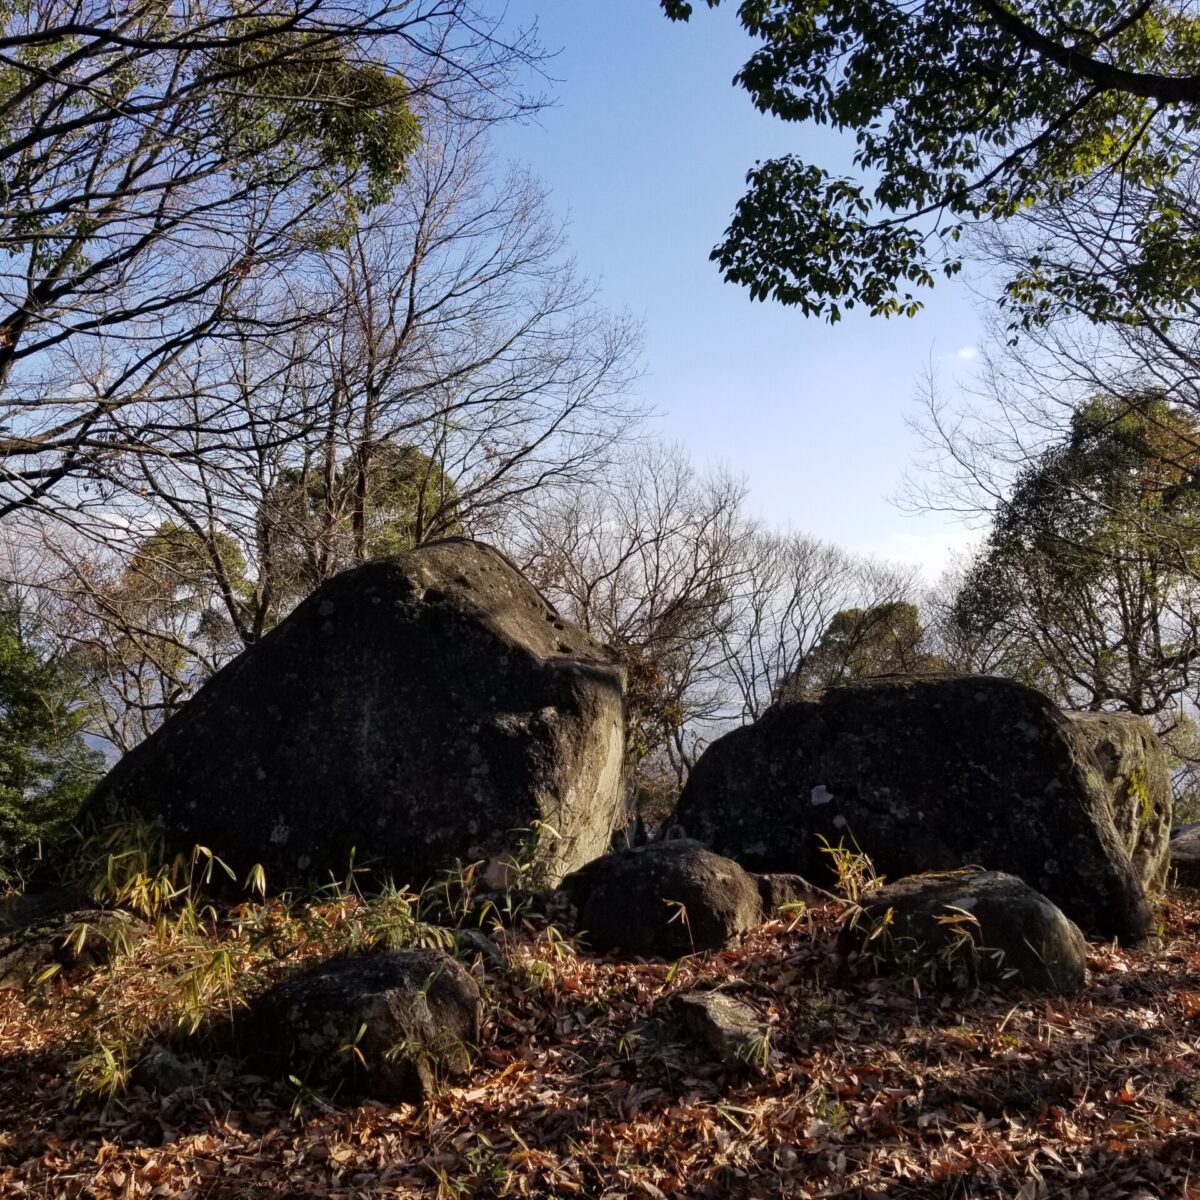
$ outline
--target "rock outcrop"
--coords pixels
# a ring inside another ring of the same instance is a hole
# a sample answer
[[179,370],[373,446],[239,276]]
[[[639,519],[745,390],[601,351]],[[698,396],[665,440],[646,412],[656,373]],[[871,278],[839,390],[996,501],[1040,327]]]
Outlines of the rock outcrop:
[[1086,974],[1086,943],[1081,931],[1056,905],[1016,877],[998,872],[963,871],[907,878],[869,893],[842,927],[841,949],[859,954],[877,968],[896,969],[937,982],[971,983],[978,981],[1007,984],[1043,993],[1067,993],[1083,987]]
[[[970,865],[1011,872],[1048,896],[1089,933],[1136,943],[1154,927],[1146,891],[1114,816],[1109,784],[1093,750],[1094,737],[1059,711],[1043,694],[1016,682],[985,676],[884,677],[829,689],[820,699],[775,705],[759,721],[714,741],[694,768],[679,803],[675,821],[687,835],[759,872],[794,872],[821,884],[833,878],[825,844],[859,847],[888,879]],[[1143,864],[1153,877],[1159,869],[1149,860]]]
[[1065,713],[1076,734],[1085,741],[1094,754],[1107,787],[1116,829],[1145,888],[1159,893],[1166,887],[1173,812],[1173,798],[1167,752],[1145,717],[1127,713]]
[[623,806],[624,674],[610,653],[560,616],[500,553],[479,543],[454,538],[347,571],[320,588],[269,634],[214,676],[182,710],[120,762],[98,788],[88,812],[101,821],[137,812],[161,824],[173,851],[203,844],[243,874],[260,863],[272,888],[344,873],[352,856],[403,884],[419,886],[456,861],[489,860],[486,880],[504,883],[504,865],[516,851],[530,855],[548,883],[604,852]]
[[713,853],[693,841],[681,839],[615,852],[596,860],[564,879],[562,887],[577,909],[582,939],[595,951],[619,950],[628,955],[674,959],[690,953],[719,949],[762,921],[762,905],[755,880],[735,862]]
[[258,998],[238,1021],[237,1036],[249,1061],[294,1077],[317,1089],[390,1102],[419,1102],[437,1095],[447,1084],[468,1074],[479,1041],[482,1013],[480,989],[464,966],[440,951],[414,949],[335,959],[284,980]]

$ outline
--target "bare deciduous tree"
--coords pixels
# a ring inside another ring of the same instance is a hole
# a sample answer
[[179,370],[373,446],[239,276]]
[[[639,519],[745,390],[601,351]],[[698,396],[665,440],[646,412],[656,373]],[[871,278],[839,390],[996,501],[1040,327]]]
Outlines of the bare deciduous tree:
[[[136,1],[116,4],[49,2],[9,7],[0,23],[0,154],[6,179],[0,203],[0,242],[8,261],[0,276],[0,516],[19,507],[80,504],[115,452],[169,452],[162,435],[181,433],[172,399],[179,361],[235,326],[247,283],[298,271],[319,247],[344,236],[364,209],[388,196],[432,113],[451,111],[484,120],[515,66],[536,62],[537,46],[524,34],[509,42],[465,0],[315,0],[305,5],[199,0],[173,8]],[[255,319],[296,319],[294,306]]]
[[[626,317],[607,314],[574,269],[537,185],[524,175],[492,176],[480,126],[452,122],[432,127],[395,196],[366,215],[347,244],[328,247],[288,288],[248,285],[238,319],[223,336],[180,355],[164,378],[171,386],[155,403],[155,442],[109,452],[95,500],[45,513],[29,507],[9,515],[10,535],[38,545],[49,570],[43,583],[76,607],[88,639],[122,649],[90,658],[96,671],[120,675],[104,682],[117,725],[122,704],[140,713],[119,734],[125,743],[157,724],[221,661],[256,640],[314,587],[349,566],[456,531],[496,536],[512,507],[539,491],[596,477],[641,415],[626,395],[637,364],[639,329]],[[297,316],[275,319],[291,304]]]
[[561,611],[622,655],[630,673],[628,724],[633,800],[640,820],[659,820],[709,739],[732,725],[756,719],[805,668],[835,619],[849,608],[893,605],[916,590],[911,573],[851,555],[813,538],[758,530],[744,512],[745,487],[723,474],[699,474],[677,448],[652,447],[633,454],[621,469],[599,485],[552,494],[525,515],[517,558]]
[[[744,486],[724,474],[700,475],[677,447],[650,446],[632,453],[619,469],[597,484],[551,493],[527,515],[514,541],[517,561],[564,614],[621,655],[630,673],[627,714],[630,765],[649,767],[662,757],[677,788],[698,751],[697,735],[705,723],[720,718],[726,702],[717,673],[725,656],[719,634],[744,570],[742,544],[748,532],[742,509]],[[646,782],[646,769],[633,775],[634,787]]]
[[[800,534],[759,533],[744,544],[745,569],[721,633],[724,655],[721,673],[736,698],[736,717],[743,721],[755,720],[786,691],[788,685],[805,677],[807,686],[835,682],[854,648],[852,640],[840,646],[838,655],[826,655],[819,665],[813,659],[837,617],[852,610],[876,614],[916,593],[914,573],[887,564],[859,558],[831,544]],[[872,621],[859,622],[858,641],[871,634]]]

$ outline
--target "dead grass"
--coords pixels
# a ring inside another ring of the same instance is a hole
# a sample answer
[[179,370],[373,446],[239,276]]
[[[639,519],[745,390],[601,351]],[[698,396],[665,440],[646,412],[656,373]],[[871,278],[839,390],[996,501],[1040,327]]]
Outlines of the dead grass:
[[[341,941],[331,930],[379,931],[351,894],[296,912],[255,905],[187,934],[183,962],[165,960],[159,938],[87,980],[51,980],[39,995],[0,994],[0,1195],[6,1197],[552,1197],[914,1197],[1200,1197],[1197,1115],[1200,1111],[1200,902],[1189,896],[1170,903],[1161,946],[1136,952],[1093,946],[1089,989],[1075,998],[1048,1000],[997,991],[916,994],[905,981],[843,978],[833,952],[839,905],[808,910],[803,925],[769,922],[732,950],[667,964],[624,963],[585,956],[535,917],[499,934],[512,967],[486,975],[490,1017],[472,1080],[425,1108],[352,1106],[245,1073],[235,1061],[206,1052],[198,1081],[170,1096],[151,1095],[129,1064],[125,1091],[80,1099],[79,1069],[108,1000],[122,1011],[130,1046],[149,1036],[172,1037],[186,1054],[190,1008],[178,987],[202,945],[211,960],[249,910],[258,948],[234,960],[233,985],[207,1001],[236,1013],[238,995]],[[665,1014],[669,994],[700,982],[733,985],[772,1022],[768,1058],[758,1074],[727,1075],[678,1038]]]

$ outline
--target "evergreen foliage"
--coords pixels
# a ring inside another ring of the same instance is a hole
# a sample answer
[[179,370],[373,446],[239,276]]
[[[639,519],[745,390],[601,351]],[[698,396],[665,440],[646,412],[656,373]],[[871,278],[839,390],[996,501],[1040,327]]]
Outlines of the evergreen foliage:
[[1165,712],[1190,690],[1200,659],[1200,606],[1194,590],[1200,571],[1200,429],[1194,415],[1153,390],[1126,396],[1097,396],[1078,410],[1065,440],[1048,447],[1024,472],[998,511],[983,553],[969,571],[955,603],[955,619],[967,633],[997,633],[1006,644],[1009,670],[1076,708],[1117,708],[1152,716]]
[[[738,20],[759,46],[735,77],[759,109],[785,121],[829,126],[855,137],[854,176],[841,176],[792,154],[757,163],[724,239],[711,254],[728,280],[747,286],[756,299],[770,298],[834,320],[859,305],[878,315],[916,314],[919,290],[961,270],[960,236],[976,221],[1007,221],[1043,204],[1083,210],[1111,185],[1120,192],[1111,222],[1097,228],[1093,255],[1077,262],[1059,260],[1055,244],[1033,245],[1007,285],[1006,301],[1028,326],[1065,309],[1101,321],[1137,321],[1146,309],[1168,316],[1194,297],[1200,284],[1200,235],[1181,197],[1195,168],[1200,112],[1200,20],[1189,0],[930,0],[924,3],[880,3],[875,0],[746,0],[738,6]],[[695,6],[682,0],[660,0],[669,18],[687,21]],[[1118,265],[1097,269],[1116,249]]]
[[80,680],[64,658],[48,653],[39,645],[36,625],[12,592],[0,592],[0,884],[14,882],[44,839],[59,832],[72,819],[103,767],[102,756],[87,744],[82,731],[85,712],[80,702]]

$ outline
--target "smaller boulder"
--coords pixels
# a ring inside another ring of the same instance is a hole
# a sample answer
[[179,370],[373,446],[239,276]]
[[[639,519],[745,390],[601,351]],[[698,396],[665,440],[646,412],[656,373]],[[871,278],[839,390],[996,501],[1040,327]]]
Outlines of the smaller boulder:
[[24,989],[32,982],[54,970],[68,973],[95,968],[105,964],[114,954],[128,951],[149,932],[149,927],[142,921],[121,910],[76,910],[56,913],[31,922],[0,938],[0,988]]
[[717,1061],[730,1070],[744,1070],[764,1067],[769,1050],[769,1026],[756,1009],[744,1001],[718,991],[689,990],[672,996],[669,1008],[682,1029]]
[[1193,888],[1200,887],[1200,825],[1188,825],[1172,837],[1169,847],[1170,857],[1170,881],[1179,886]]
[[881,967],[898,969],[935,981],[1009,983],[1038,992],[1061,993],[1078,990],[1085,983],[1086,941],[1077,926],[1050,900],[1014,876],[999,872],[967,870],[909,877],[869,893],[847,918],[841,934],[841,949]]
[[435,950],[411,949],[330,960],[281,982],[253,1002],[239,1033],[250,1057],[323,1090],[384,1101],[418,1103],[438,1094],[449,1080],[467,1076],[480,1034],[482,1011],[480,988],[467,970],[447,954]]
[[680,839],[619,851],[599,858],[567,877],[562,885],[578,912],[579,929],[584,940],[598,953],[616,949],[630,955],[673,959],[691,953],[720,949],[762,920],[762,903],[754,879],[737,863],[709,851],[695,841]]
[[764,912],[770,914],[779,913],[785,906],[811,903],[817,894],[810,884],[800,875],[781,873],[766,873],[753,876],[757,884]]
[[157,1043],[152,1043],[134,1068],[133,1077],[135,1082],[152,1094],[164,1097],[172,1096],[194,1085],[202,1073],[199,1066],[182,1058],[166,1047]]

